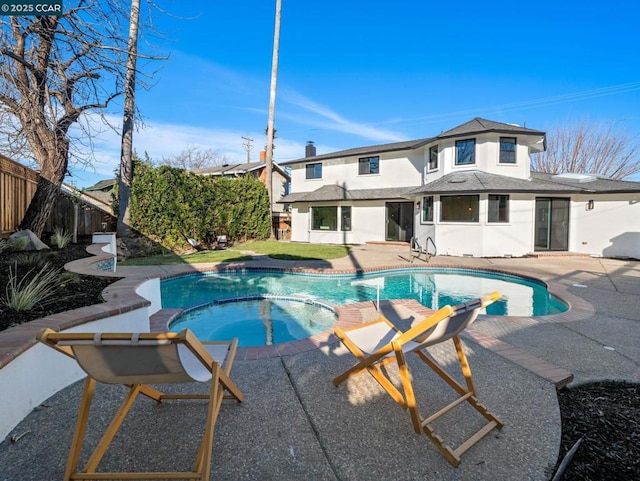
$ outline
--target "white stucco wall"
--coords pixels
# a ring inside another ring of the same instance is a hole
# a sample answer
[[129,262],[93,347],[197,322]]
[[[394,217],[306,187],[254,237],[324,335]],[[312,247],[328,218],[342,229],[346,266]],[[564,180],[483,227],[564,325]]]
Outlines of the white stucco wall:
[[[38,343],[22,353],[0,370],[0,414],[0,439],[4,439],[19,422],[37,406],[61,389],[86,376],[75,361],[43,344]],[[133,310],[114,316],[83,324],[69,329],[64,332],[149,332],[149,316],[159,308],[160,290],[160,280],[155,278],[142,283],[135,291],[145,297],[150,296],[151,306]]]
[[[311,229],[311,208],[306,204],[295,204],[292,210],[292,241],[318,243],[341,244],[362,244],[372,241],[385,241],[386,211],[384,201],[355,202],[351,207],[352,223],[352,231],[325,231]],[[329,206],[350,205],[333,202],[321,203],[322,206]]]
[[[594,256],[615,257],[629,257],[640,259],[640,194],[608,194],[604,195],[585,195],[575,196],[571,208],[570,250],[574,252],[586,253]],[[590,199],[594,200],[593,210],[588,210],[587,205]]]
[[[386,155],[380,155],[380,174],[358,175],[358,158],[363,156],[348,158],[318,160],[322,165],[322,179],[306,179],[305,163],[292,165],[291,178],[292,193],[313,191],[324,185],[339,185],[349,189],[367,189],[396,187],[417,186],[421,184],[422,172],[424,161],[424,157],[421,151],[410,156],[406,153],[394,153]],[[313,159],[307,163],[315,163]]]

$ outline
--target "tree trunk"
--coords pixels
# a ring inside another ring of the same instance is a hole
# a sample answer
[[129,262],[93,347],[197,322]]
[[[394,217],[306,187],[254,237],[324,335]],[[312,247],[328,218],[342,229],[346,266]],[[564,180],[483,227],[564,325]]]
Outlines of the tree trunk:
[[137,50],[137,44],[139,17],[140,0],[132,0],[130,20],[128,60],[127,64],[122,138],[119,186],[119,207],[117,229],[118,236],[122,238],[128,238],[131,234],[130,203],[130,192],[133,175],[133,137],[135,102],[135,93]]
[[53,146],[49,153],[53,158],[46,162],[38,177],[38,181],[36,191],[22,220],[19,227],[22,230],[28,229],[41,238],[46,223],[51,214],[56,200],[59,194],[62,182],[67,171],[68,161],[68,149],[69,143],[63,134],[60,134],[56,141],[48,143]]
[[39,175],[36,191],[22,220],[19,226],[20,230],[30,229],[36,236],[41,237],[46,223],[52,212],[54,204],[60,191],[59,186]]

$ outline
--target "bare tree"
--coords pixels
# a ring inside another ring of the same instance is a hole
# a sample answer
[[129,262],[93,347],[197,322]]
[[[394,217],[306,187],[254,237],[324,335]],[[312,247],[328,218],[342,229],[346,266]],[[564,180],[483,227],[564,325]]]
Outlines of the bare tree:
[[217,150],[211,148],[203,149],[199,146],[194,145],[190,145],[176,155],[165,157],[158,164],[171,166],[188,170],[212,167],[225,164],[227,162],[226,155]]
[[[49,215],[70,161],[92,162],[91,139],[98,128],[90,114],[100,113],[103,128],[110,128],[106,120],[106,110],[123,91],[127,60],[127,45],[126,28],[129,15],[128,4],[119,0],[105,0],[98,2],[75,0],[64,3],[65,11],[59,16],[40,16],[0,17],[0,108],[2,115],[0,129],[13,140],[8,146],[14,149],[9,155],[28,154],[40,168],[37,189],[19,228],[30,229],[40,236]],[[73,126],[77,132],[70,132]]]
[[640,145],[637,138],[633,137],[623,130],[617,128],[614,123],[604,125],[583,120],[577,123],[566,123],[557,127],[547,135],[547,150],[534,155],[532,159],[532,168],[538,172],[557,173],[565,172],[597,174],[613,179],[623,179],[636,173],[640,172]]

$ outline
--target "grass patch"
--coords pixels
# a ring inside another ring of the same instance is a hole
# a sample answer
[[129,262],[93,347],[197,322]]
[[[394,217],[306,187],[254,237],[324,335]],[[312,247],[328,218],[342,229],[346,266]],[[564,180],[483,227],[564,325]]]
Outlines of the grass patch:
[[251,260],[251,256],[246,255],[230,250],[219,250],[217,251],[205,251],[184,255],[180,255],[173,253],[147,257],[141,257],[131,258],[117,263],[121,266],[141,266],[164,265],[187,264],[193,264],[215,262],[234,262]]
[[244,250],[266,255],[272,258],[282,260],[323,260],[340,258],[348,255],[349,247],[345,246],[317,244],[297,243],[274,241],[257,241],[236,245],[232,248],[223,250],[205,251],[184,255],[172,253],[154,256],[131,258],[117,264],[123,266],[169,265],[180,264],[193,264],[213,262],[239,262],[251,260],[251,256],[238,252]]
[[261,254],[265,254],[274,259],[287,260],[321,260],[334,259],[344,257],[348,254],[349,246],[318,244],[283,242],[272,240],[268,241],[258,241],[234,246],[234,249],[241,250],[249,250]]

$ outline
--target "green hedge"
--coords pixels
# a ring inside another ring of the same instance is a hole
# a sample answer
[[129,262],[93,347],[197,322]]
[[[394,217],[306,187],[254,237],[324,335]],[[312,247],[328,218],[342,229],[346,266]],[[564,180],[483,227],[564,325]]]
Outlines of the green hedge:
[[131,220],[134,228],[144,234],[153,238],[169,249],[188,246],[186,238],[193,238],[205,243],[213,243],[217,235],[227,235],[230,240],[240,242],[265,239],[270,237],[270,211],[267,191],[263,183],[251,176],[229,179],[221,177],[201,176],[168,166],[153,167],[145,162],[134,162],[134,177],[131,189]]

